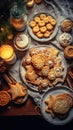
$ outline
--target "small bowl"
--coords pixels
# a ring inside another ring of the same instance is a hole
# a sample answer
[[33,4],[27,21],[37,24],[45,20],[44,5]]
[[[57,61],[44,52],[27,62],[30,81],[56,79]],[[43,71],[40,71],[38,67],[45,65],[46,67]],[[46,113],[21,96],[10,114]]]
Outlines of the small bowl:
[[73,27],[73,23],[71,19],[69,18],[67,18],[63,20],[61,24],[61,30],[64,32],[70,32],[71,31]]
[[[16,35],[16,37],[14,38],[14,46],[16,48],[16,50],[18,50],[18,51],[25,51],[29,49],[31,43],[31,40],[30,37],[27,34],[24,33],[20,33]],[[24,42],[25,38],[28,38],[28,43],[26,43],[26,45],[25,45],[25,41]],[[16,44],[16,40],[18,40],[19,42],[18,45]],[[24,35],[24,37],[21,37],[22,35]],[[26,37],[24,38],[24,37]],[[22,41],[23,41],[23,42]],[[20,47],[19,47],[20,46]]]
[[59,41],[62,47],[64,48],[68,46],[72,43],[72,39],[73,40],[71,35],[68,33],[65,32],[61,34],[59,38]]
[[67,46],[64,51],[64,54],[65,58],[69,59],[73,59],[73,46]]

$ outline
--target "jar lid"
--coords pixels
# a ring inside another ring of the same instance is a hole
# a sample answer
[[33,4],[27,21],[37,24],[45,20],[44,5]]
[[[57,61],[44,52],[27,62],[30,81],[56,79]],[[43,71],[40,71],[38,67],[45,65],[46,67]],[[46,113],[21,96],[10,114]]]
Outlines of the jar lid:
[[17,6],[17,4],[13,6],[10,11],[10,15],[15,18],[18,19],[23,16],[25,11],[24,10],[24,9]]

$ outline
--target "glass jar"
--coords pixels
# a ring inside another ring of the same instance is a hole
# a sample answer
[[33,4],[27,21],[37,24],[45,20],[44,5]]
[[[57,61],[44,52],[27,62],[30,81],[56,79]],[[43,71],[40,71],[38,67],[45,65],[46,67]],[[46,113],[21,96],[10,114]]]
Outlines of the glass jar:
[[0,57],[8,64],[14,64],[15,63],[17,58],[16,59],[16,55],[12,47],[13,46],[11,46],[7,44],[3,45],[2,45],[0,49]]
[[27,20],[27,16],[24,9],[17,6],[17,4],[13,6],[10,11],[10,22],[14,28],[18,31],[23,31],[25,29]]

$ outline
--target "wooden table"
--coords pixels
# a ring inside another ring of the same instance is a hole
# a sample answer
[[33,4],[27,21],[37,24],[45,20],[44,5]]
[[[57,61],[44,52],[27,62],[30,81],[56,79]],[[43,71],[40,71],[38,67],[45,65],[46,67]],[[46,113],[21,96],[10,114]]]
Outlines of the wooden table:
[[[32,99],[33,98],[29,98],[31,97],[29,96],[26,102],[23,104],[19,106],[17,106],[13,104],[10,105],[6,110],[2,111],[0,111],[0,116],[17,116],[30,115],[39,115],[39,113],[37,109],[37,106]],[[43,7],[44,8],[46,4],[43,2],[44,4],[42,7],[42,9],[41,7],[40,9],[41,5],[38,6],[38,5],[33,7],[35,8],[33,9],[28,10],[28,16],[31,12],[31,15],[34,10],[35,10],[34,14],[36,11],[37,10],[39,9],[39,11],[42,10],[43,12]],[[58,15],[61,8],[60,7],[60,5],[57,13]],[[46,10],[49,9],[47,5],[46,7]],[[63,1],[65,4],[65,8],[66,6],[66,2]],[[33,40],[32,41],[33,43],[37,43]],[[61,3],[62,6],[62,1]],[[64,10],[67,11],[69,10]],[[19,55],[22,57],[20,54]],[[37,8],[35,7],[39,7]],[[70,12],[69,13],[70,15]],[[12,45],[13,47],[13,44]]]
[[[8,105],[8,107],[3,110],[4,109],[0,109],[0,116],[18,116],[31,115],[39,115],[39,110],[38,112],[37,106],[33,100],[29,95],[25,103],[18,105],[14,104],[13,102]],[[3,90],[7,89],[7,87],[6,89],[7,85],[6,83],[2,78],[2,89],[5,89]]]

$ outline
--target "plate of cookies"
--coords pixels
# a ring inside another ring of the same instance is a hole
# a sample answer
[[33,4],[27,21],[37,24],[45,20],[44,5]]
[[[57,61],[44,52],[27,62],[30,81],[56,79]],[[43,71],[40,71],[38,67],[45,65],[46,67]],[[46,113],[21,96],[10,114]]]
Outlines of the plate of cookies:
[[[15,104],[19,104],[18,105],[22,104],[27,100],[28,96],[28,90],[25,84],[24,86],[22,83],[16,81],[16,80],[11,74],[7,72],[8,73],[4,73],[3,76],[4,80],[7,82],[9,90],[8,88],[6,91],[10,96],[11,97],[11,101]],[[4,93],[5,94],[6,94],[4,90],[3,89]],[[0,93],[2,93],[1,90]],[[8,96],[8,95],[7,94],[7,96]],[[3,102],[4,102],[4,101],[3,100]]]
[[22,81],[27,85],[29,89],[31,89],[35,91],[41,92],[41,91],[43,92],[52,87],[55,87],[55,85],[62,84],[64,82],[66,75],[67,70],[66,63],[66,62],[63,56],[58,49],[57,49],[52,45],[45,45],[41,46],[40,45],[32,47],[31,47],[27,53],[26,54],[21,61],[20,66],[20,76]]
[[53,88],[49,90],[45,93],[44,94],[41,100],[41,106],[40,104],[41,110],[41,112],[46,121],[47,121],[52,124],[57,125],[63,125],[69,122],[73,119],[73,93],[68,87],[64,86],[60,86]]
[[58,29],[58,23],[55,17],[50,14],[43,12],[39,13],[38,13],[31,17],[28,21],[27,25],[28,31],[31,37],[37,41],[42,42],[46,42],[52,39],[56,36]]

